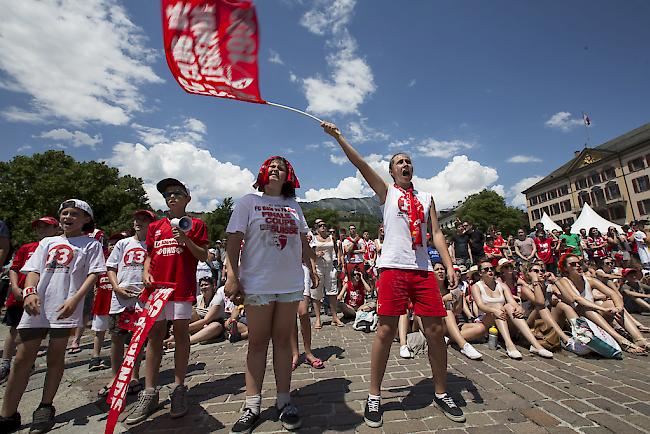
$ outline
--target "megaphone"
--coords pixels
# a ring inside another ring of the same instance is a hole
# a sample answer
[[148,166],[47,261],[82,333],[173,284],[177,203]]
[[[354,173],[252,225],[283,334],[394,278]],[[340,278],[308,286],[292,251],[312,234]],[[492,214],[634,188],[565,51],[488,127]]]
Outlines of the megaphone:
[[192,218],[187,216],[184,216],[179,219],[180,218],[173,218],[169,221],[171,226],[179,229],[184,232],[187,232],[191,230],[193,225]]

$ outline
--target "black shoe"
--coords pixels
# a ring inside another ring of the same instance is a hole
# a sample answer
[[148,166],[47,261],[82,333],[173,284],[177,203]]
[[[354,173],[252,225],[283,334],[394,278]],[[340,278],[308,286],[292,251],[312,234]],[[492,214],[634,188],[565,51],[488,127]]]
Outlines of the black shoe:
[[231,343],[235,343],[241,340],[241,336],[238,330],[237,324],[236,322],[232,322],[229,327],[228,334],[228,338]]
[[453,399],[450,395],[446,394],[443,398],[439,398],[434,395],[434,401],[447,417],[453,421],[458,422],[465,422],[466,418],[462,411],[456,404]]
[[364,414],[364,420],[367,426],[372,428],[376,428],[381,427],[383,423],[383,419],[382,414],[380,410],[380,399],[368,399],[366,403]]
[[290,431],[300,428],[302,422],[300,417],[296,406],[288,402],[282,409],[278,409],[279,415],[279,419],[285,429]]
[[35,410],[33,414],[33,419],[29,433],[39,434],[48,432],[55,424],[55,408],[51,405],[45,406],[41,405]]
[[102,370],[111,368],[111,364],[110,360],[101,358],[103,359],[100,359],[100,369],[102,369]]
[[12,416],[8,417],[0,417],[0,433],[8,433],[16,431],[20,428],[21,424],[21,418],[20,413],[16,412]]
[[256,414],[249,408],[245,408],[243,413],[233,426],[229,434],[250,433],[260,419],[260,416]]
[[101,359],[98,357],[94,357],[90,359],[88,368],[90,373],[91,372],[97,371],[102,369],[101,363]]

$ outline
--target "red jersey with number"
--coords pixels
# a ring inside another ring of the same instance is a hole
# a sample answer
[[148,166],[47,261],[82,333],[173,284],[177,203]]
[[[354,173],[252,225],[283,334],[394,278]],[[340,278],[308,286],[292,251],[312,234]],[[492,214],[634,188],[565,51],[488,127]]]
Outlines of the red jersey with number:
[[[18,286],[23,290],[26,279],[26,274],[20,273],[20,270],[30,257],[31,257],[38,246],[39,242],[34,242],[30,243],[27,243],[21,246],[16,253],[10,265],[10,270],[15,271],[18,275]],[[17,306],[21,306],[23,305],[22,301],[18,301],[14,296],[13,291],[10,291],[5,303],[6,307]]]
[[[194,302],[196,298],[196,271],[198,260],[186,246],[182,245],[174,238],[169,219],[165,218],[149,224],[146,240],[147,252],[151,258],[149,272],[155,282],[171,282],[176,284],[175,290],[169,299],[176,301],[187,301]],[[192,229],[187,232],[187,237],[193,241],[197,246],[204,247],[209,244],[206,224],[201,219],[192,218]]]

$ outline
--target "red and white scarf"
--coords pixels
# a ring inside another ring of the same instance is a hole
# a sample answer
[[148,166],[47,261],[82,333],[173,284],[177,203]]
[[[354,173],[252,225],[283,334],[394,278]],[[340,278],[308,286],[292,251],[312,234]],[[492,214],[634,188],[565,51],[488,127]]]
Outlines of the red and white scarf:
[[423,240],[422,235],[422,223],[424,220],[424,207],[416,197],[412,186],[407,189],[404,189],[395,183],[395,187],[405,196],[408,207],[408,218],[410,233],[412,241],[412,249],[415,250],[422,245]]

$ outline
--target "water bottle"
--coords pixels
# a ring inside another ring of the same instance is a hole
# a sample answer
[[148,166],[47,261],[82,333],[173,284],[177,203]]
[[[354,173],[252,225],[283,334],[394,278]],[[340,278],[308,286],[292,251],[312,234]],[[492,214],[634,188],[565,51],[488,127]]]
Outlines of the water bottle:
[[498,345],[498,330],[495,326],[491,326],[489,330],[488,347],[493,350],[496,350]]

